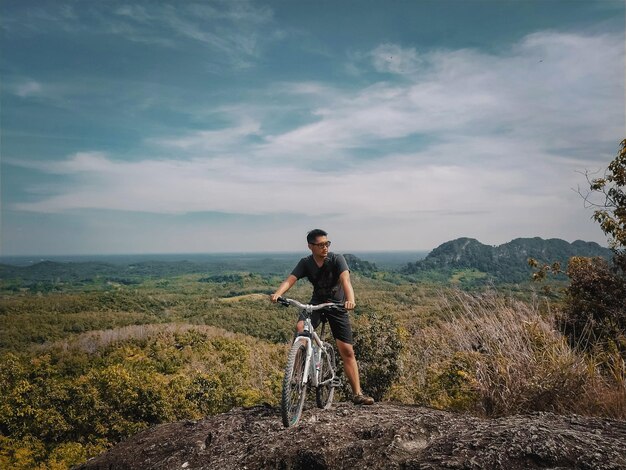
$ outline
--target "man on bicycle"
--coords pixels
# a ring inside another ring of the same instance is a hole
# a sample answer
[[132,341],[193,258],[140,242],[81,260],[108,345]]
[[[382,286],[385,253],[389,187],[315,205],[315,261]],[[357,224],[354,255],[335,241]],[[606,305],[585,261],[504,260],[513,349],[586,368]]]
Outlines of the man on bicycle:
[[[344,257],[340,254],[329,252],[329,247],[331,243],[327,238],[327,233],[320,229],[314,229],[307,234],[308,249],[313,253],[309,256],[301,259],[290,275],[284,280],[270,299],[274,302],[292,287],[298,279],[305,277],[313,284],[313,294],[310,303],[316,305],[327,302],[343,303],[346,310],[352,310],[356,307],[354,293],[350,279],[350,272]],[[353,403],[363,405],[371,405],[375,402],[373,398],[363,395],[360,385],[358,367],[353,348],[352,333],[348,313],[335,310],[324,310],[314,312],[312,316],[313,327],[319,326],[321,311],[325,313],[338,349],[344,364],[345,373],[353,392]],[[304,319],[301,315],[296,326],[298,333],[302,333],[304,326]]]

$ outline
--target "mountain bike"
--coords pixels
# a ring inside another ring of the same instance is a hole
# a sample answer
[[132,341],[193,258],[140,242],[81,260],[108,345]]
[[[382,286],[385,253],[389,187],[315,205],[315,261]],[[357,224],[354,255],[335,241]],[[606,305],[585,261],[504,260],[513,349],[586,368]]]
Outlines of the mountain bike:
[[295,300],[281,297],[276,301],[286,306],[295,306],[305,312],[304,330],[296,336],[289,353],[283,383],[281,405],[282,422],[285,427],[294,426],[299,422],[309,385],[316,388],[316,403],[319,408],[328,409],[332,403],[335,388],[342,385],[336,374],[336,363],[335,352],[331,344],[322,340],[326,321],[324,312],[321,313],[322,319],[322,326],[319,337],[314,330],[311,319],[311,315],[314,311],[324,309],[335,309],[345,311],[341,304],[331,303],[326,303],[318,305],[303,304]]

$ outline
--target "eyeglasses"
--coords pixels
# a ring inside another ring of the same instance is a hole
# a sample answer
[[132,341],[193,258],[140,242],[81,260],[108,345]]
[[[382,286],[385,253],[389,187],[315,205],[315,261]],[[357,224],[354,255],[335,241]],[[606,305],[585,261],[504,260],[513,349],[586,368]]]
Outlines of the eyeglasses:
[[325,242],[318,243],[316,244],[312,243],[309,245],[315,246],[319,248],[323,248],[326,247],[326,248],[330,247],[331,243],[331,241],[327,241]]

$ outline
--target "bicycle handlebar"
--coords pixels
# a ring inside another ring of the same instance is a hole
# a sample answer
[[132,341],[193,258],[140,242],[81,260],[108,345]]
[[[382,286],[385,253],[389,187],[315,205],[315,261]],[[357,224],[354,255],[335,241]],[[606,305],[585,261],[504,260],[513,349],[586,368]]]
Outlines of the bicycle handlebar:
[[314,311],[326,308],[332,308],[340,310],[345,310],[342,303],[330,302],[316,305],[308,304],[303,304],[297,300],[281,297],[276,300],[284,306],[288,306],[292,305],[299,308],[309,311]]

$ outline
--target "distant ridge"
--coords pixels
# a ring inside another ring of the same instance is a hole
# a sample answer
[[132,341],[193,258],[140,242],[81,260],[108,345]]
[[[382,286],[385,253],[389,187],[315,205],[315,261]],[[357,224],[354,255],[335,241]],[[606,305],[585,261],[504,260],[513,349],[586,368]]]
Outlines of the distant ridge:
[[352,254],[345,254],[344,256],[348,265],[352,272],[356,272],[366,276],[369,276],[378,271],[376,264],[371,262],[365,261],[356,256]]
[[569,259],[575,256],[612,258],[612,251],[596,243],[578,240],[572,243],[561,239],[519,238],[498,246],[485,245],[475,239],[463,237],[444,243],[433,250],[426,258],[407,265],[404,272],[408,274],[414,274],[429,271],[433,271],[465,269],[473,269],[486,273],[491,280],[503,282],[518,282],[529,280],[532,271],[528,264],[528,259],[533,258],[542,263],[560,262],[564,269]]
[[[134,284],[145,278],[157,279],[192,274],[205,274],[209,276],[221,276],[239,272],[251,272],[269,276],[273,275],[284,276],[297,264],[298,254],[274,256],[260,254],[253,257],[247,256],[217,257],[212,261],[198,261],[180,260],[170,261],[150,260],[126,263],[111,263],[98,261],[64,262],[46,260],[25,266],[18,266],[0,263],[0,280],[8,280],[17,279],[30,283],[42,282],[47,283],[110,281],[123,284]],[[346,259],[352,271],[367,276],[378,270],[375,264],[361,259],[353,254],[345,254]]]

